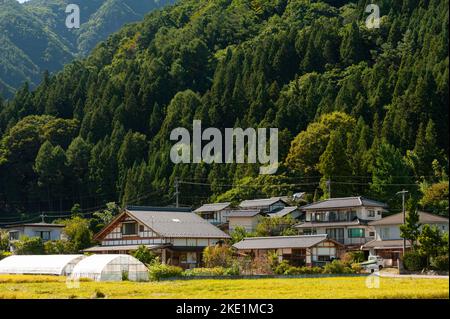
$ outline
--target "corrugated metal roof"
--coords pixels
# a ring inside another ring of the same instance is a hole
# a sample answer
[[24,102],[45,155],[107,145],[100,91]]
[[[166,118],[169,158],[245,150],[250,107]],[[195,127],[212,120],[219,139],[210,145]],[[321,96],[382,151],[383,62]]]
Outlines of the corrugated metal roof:
[[229,212],[228,217],[253,217],[261,213],[260,212],[259,210],[234,210]]
[[363,206],[374,207],[381,207],[386,208],[387,206],[386,204],[378,201],[372,200],[360,196],[356,197],[333,198],[324,200],[313,203],[300,207],[300,209],[305,210],[328,209],[336,208],[357,207]]
[[[398,213],[393,215],[385,217],[379,220],[371,222],[368,224],[373,226],[380,225],[396,225],[403,224],[403,213]],[[424,212],[419,212],[419,223],[423,224],[444,223],[449,223],[449,219],[444,217]]]
[[146,210],[133,210],[127,209],[126,211],[132,216],[139,220],[155,231],[157,233],[164,237],[177,238],[229,238],[229,236],[218,228],[213,225],[196,214],[191,212],[170,211]]
[[215,212],[220,211],[229,207],[232,204],[229,202],[226,202],[222,203],[215,203],[205,204],[193,211],[196,213],[205,212]]
[[233,245],[236,249],[244,250],[251,249],[268,249],[291,248],[308,248],[314,246],[327,239],[327,234],[322,234],[318,235],[311,235],[289,236],[262,237],[245,238],[241,241]]
[[294,211],[299,207],[296,206],[288,206],[290,207],[285,207],[282,209],[274,213],[270,213],[269,216],[270,217],[283,217],[289,214]]
[[283,201],[284,202],[282,198],[280,197],[273,197],[271,198],[262,199],[246,200],[242,201],[239,205],[239,206],[244,208],[247,207],[251,207],[268,206],[272,205],[277,202],[279,201]]

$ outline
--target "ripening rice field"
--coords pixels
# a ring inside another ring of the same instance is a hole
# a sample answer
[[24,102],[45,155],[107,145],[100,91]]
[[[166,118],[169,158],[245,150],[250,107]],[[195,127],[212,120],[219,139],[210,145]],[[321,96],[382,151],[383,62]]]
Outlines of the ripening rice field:
[[232,299],[247,298],[265,298],[269,299],[284,298],[294,298],[298,299],[319,298],[331,299],[352,298],[449,298],[449,279],[397,278],[379,278],[379,282],[373,281],[366,282],[367,277],[342,277],[308,278],[258,279],[243,279],[225,280],[221,279],[207,280],[181,280],[143,283],[125,282],[94,282],[85,280],[79,283],[78,288],[67,285],[64,277],[15,275],[0,275],[0,298],[10,299],[15,298],[53,298],[64,299],[104,297],[109,298],[206,298],[228,298]]

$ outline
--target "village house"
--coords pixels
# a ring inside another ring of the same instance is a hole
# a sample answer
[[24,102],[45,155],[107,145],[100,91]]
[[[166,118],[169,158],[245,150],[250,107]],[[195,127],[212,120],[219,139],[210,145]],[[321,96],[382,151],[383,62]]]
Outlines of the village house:
[[299,210],[297,206],[287,206],[276,212],[268,214],[268,216],[272,218],[275,217],[286,217],[288,216],[295,220],[302,221],[304,221],[305,213],[303,213]]
[[198,214],[198,215],[212,224],[222,229],[225,228],[228,221],[228,215],[231,210],[231,202],[225,202],[223,203],[219,203],[205,204],[194,210],[194,213]]
[[171,208],[128,206],[93,238],[101,243],[100,245],[86,249],[85,252],[122,254],[136,250],[140,245],[144,245],[161,257],[161,262],[186,268],[193,268],[201,265],[203,248],[222,242],[231,237],[187,208]]
[[234,231],[238,226],[244,228],[247,232],[251,232],[255,231],[257,226],[262,220],[266,214],[260,212],[260,210],[250,209],[245,210],[235,210],[231,211],[228,215],[228,229],[230,233]]
[[382,219],[382,213],[386,211],[387,205],[380,202],[362,197],[346,197],[344,198],[333,198],[320,201],[300,207],[300,210],[305,213],[305,221],[296,226],[300,234],[308,235],[309,234],[328,234],[329,238],[345,245],[347,249],[360,249],[361,245],[375,239],[375,231],[373,227],[369,225],[369,222]]
[[343,245],[331,239],[324,233],[319,235],[280,236],[268,237],[255,237],[245,238],[241,241],[233,245],[240,255],[246,256],[250,256],[254,259],[262,258],[266,259],[269,252],[275,252],[278,256],[279,261],[286,260],[292,265],[299,266],[322,266],[336,258],[340,257],[344,247]]
[[280,197],[273,197],[271,198],[262,199],[246,200],[242,201],[239,205],[240,209],[253,210],[258,210],[262,213],[270,213],[275,212],[283,208],[288,205],[285,200]]
[[56,240],[63,239],[64,235],[63,236],[62,229],[66,226],[59,224],[54,224],[42,222],[40,223],[28,223],[12,225],[3,227],[8,231],[11,246],[11,250],[14,250],[14,242],[18,240],[23,236],[32,237],[37,237],[41,238],[43,242],[51,240]]
[[[375,231],[375,239],[363,245],[362,249],[372,255],[379,255],[385,259],[386,266],[397,266],[400,258],[403,252],[403,244],[404,240],[401,237],[400,227],[403,223],[403,213],[398,213],[369,223],[369,226],[374,227]],[[433,226],[435,226],[443,232],[449,232],[449,219],[447,218],[424,212],[419,212],[419,224],[423,225],[426,224]],[[406,247],[408,250],[411,246],[410,241],[406,241]]]

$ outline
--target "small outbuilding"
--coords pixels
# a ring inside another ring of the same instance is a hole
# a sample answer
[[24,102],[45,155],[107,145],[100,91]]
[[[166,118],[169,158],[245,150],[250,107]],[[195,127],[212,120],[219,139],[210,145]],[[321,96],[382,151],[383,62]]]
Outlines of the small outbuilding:
[[13,255],[0,260],[0,274],[25,274],[56,275],[67,276],[71,274],[76,264],[87,256],[81,255]]
[[331,261],[336,258],[339,258],[343,248],[343,245],[333,240],[328,238],[327,234],[321,234],[317,235],[285,236],[261,237],[255,237],[245,238],[241,241],[233,245],[240,255],[249,256],[256,258],[266,258],[269,252],[277,253],[279,260],[287,260],[292,264],[298,266],[319,266]]
[[120,281],[124,280],[137,281],[148,281],[148,269],[144,264],[132,256],[124,254],[98,254],[89,256],[80,261],[75,267],[71,275],[72,279],[89,278],[98,281]]

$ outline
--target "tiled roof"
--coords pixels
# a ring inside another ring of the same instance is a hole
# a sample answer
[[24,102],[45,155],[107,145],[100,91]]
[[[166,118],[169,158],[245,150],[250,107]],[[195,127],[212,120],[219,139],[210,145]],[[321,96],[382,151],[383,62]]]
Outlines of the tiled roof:
[[23,224],[19,224],[4,226],[5,228],[18,227],[51,227],[62,228],[66,226],[62,224],[43,223],[25,223]]
[[205,212],[215,212],[220,211],[229,207],[232,204],[229,202],[226,202],[222,203],[217,203],[205,204],[193,211],[196,213]]
[[324,200],[313,203],[300,207],[300,209],[305,210],[328,209],[336,208],[357,207],[363,206],[374,207],[381,207],[386,208],[387,206],[386,204],[378,201],[372,200],[360,196],[356,197],[333,198]]
[[269,206],[279,201],[283,201],[282,197],[274,197],[270,198],[263,199],[245,200],[243,201],[238,205],[243,208],[250,207]]
[[305,228],[326,227],[333,227],[346,226],[365,225],[366,223],[362,220],[357,219],[353,221],[329,222],[305,222],[294,226],[297,228]]
[[289,207],[284,207],[284,208],[274,213],[270,213],[269,216],[270,217],[283,217],[289,214],[297,209],[297,206],[287,206]]
[[121,250],[119,251],[128,250],[135,250],[139,248],[140,246],[144,246],[151,250],[156,249],[167,246],[167,245],[162,244],[158,245],[151,245],[143,244],[145,245],[140,244],[142,245],[124,245],[112,246],[114,245],[108,246],[110,245],[102,246],[95,246],[82,250],[85,252],[99,252],[116,251]]
[[234,210],[229,212],[228,217],[253,217],[261,213],[260,212],[259,210]]
[[[424,224],[445,223],[449,224],[449,219],[444,217],[424,212],[419,212],[419,223]],[[379,220],[375,221],[369,223],[369,225],[396,225],[403,224],[403,213],[398,213],[393,215],[385,217]]]
[[241,241],[232,246],[240,250],[255,249],[268,249],[291,248],[308,248],[314,246],[327,239],[327,234],[321,234],[319,235],[311,235],[289,236],[262,237],[255,237],[245,238]]
[[125,210],[130,215],[148,226],[161,236],[173,238],[184,238],[188,237],[193,238],[229,238],[229,236],[218,228],[214,226],[196,214],[189,211],[177,209],[177,208],[166,209],[152,208],[141,208],[131,207]]
[[[402,248],[403,246],[403,239],[398,239],[396,240],[373,240],[369,242],[368,242],[361,247],[364,249],[368,249],[372,248],[377,249],[389,249]],[[410,245],[409,241],[406,241],[406,247],[410,247]]]

